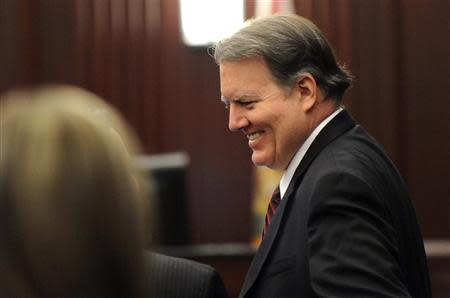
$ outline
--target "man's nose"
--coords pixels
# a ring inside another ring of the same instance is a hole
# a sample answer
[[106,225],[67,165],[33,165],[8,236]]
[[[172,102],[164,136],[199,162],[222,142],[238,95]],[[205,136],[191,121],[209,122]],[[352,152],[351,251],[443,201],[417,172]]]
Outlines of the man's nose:
[[249,122],[244,112],[241,107],[237,106],[237,105],[232,103],[229,107],[229,121],[228,125],[230,131],[239,131],[239,130],[248,126]]

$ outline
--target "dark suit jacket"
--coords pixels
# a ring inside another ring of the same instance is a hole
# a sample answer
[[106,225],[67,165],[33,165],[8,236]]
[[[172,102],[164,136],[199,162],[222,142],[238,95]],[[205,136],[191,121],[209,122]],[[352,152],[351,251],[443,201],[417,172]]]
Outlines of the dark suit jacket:
[[148,279],[148,285],[149,298],[224,298],[228,297],[223,283],[221,278],[215,269],[210,266],[186,259],[178,258],[155,253],[149,253],[146,255],[147,266],[149,274]]
[[415,212],[401,177],[381,147],[360,126],[355,124],[347,112],[343,111],[327,124],[314,141],[298,167],[255,256],[246,277],[240,297],[271,297],[276,298],[305,297],[431,297],[430,287],[424,247]]

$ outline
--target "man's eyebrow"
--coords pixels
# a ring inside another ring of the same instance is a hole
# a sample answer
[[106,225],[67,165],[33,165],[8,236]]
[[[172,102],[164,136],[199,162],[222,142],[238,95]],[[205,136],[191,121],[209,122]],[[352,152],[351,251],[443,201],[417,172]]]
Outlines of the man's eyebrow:
[[238,97],[230,99],[222,95],[221,97],[221,101],[225,104],[229,104],[233,102],[239,101],[241,99]]

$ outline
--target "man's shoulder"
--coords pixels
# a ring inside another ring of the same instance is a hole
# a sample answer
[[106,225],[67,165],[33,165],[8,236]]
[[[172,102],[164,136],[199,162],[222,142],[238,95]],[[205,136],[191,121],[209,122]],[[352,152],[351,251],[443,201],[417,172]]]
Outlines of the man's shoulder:
[[182,274],[186,271],[188,271],[192,274],[203,275],[208,275],[213,274],[217,271],[214,268],[206,264],[187,259],[165,255],[163,254],[152,252],[146,252],[146,258],[148,266],[153,270],[169,271],[170,274]]
[[343,163],[347,162],[352,163],[356,162],[358,163],[362,162],[367,163],[376,162],[380,159],[387,161],[389,158],[387,153],[381,144],[367,132],[364,128],[359,125],[357,125],[325,146],[316,158],[322,162],[326,162]]
[[398,182],[399,174],[397,169],[382,146],[360,126],[357,125],[322,148],[317,154],[305,174],[306,181],[315,180],[328,176],[353,176],[370,183],[380,180],[380,177],[392,179]]
[[209,265],[182,258],[170,256],[152,252],[146,253],[146,262],[148,273],[149,291],[159,297],[227,297],[225,288],[222,279],[216,270]]

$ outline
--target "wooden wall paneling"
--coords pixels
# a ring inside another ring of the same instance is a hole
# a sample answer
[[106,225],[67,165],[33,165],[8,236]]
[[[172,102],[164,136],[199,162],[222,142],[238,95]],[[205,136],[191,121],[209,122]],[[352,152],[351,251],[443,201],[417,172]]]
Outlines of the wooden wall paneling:
[[[98,24],[98,20],[95,20],[94,3],[91,1],[79,0],[75,0],[74,3],[75,32],[74,59],[76,62],[75,68],[76,70],[76,74],[74,82],[82,87],[86,88],[102,96],[106,94],[102,94],[102,90],[99,86],[97,76],[100,75],[98,68],[99,63],[97,57],[95,56],[98,50],[98,43],[100,42],[95,40],[99,33]],[[101,14],[98,11],[97,14]],[[108,97],[107,100],[111,100]]]
[[161,70],[161,15],[161,5],[159,0],[145,0],[143,3],[143,27],[144,29],[142,33],[143,39],[141,50],[140,69],[139,73],[142,73],[142,92],[140,100],[141,115],[139,125],[145,152],[151,153],[160,152],[161,148],[160,124],[162,120],[161,107],[160,103],[163,99],[161,89],[161,80],[160,76]]
[[22,0],[14,3],[9,1],[3,3],[5,11],[10,17],[4,17],[7,22],[11,16],[15,16],[12,21],[6,28],[12,29],[10,33],[13,37],[7,40],[13,44],[9,48],[15,51],[10,66],[16,76],[13,81],[11,79],[8,87],[41,83],[51,83],[58,82],[67,83],[72,81],[74,77],[73,60],[73,45],[72,41],[74,36],[73,29],[72,5],[70,1],[36,1]]
[[[105,0],[101,1],[76,1],[76,34],[77,40],[76,55],[78,78],[79,84],[97,93],[105,98],[119,109],[141,138],[145,149],[159,148],[158,138],[154,137],[158,126],[158,111],[157,106],[158,97],[149,96],[147,84],[148,76],[152,77],[152,94],[158,85],[159,64],[150,61],[157,61],[158,56],[147,52],[148,48],[154,48],[153,53],[158,53],[159,27],[159,3],[152,1],[127,1],[123,0],[111,1]],[[156,17],[156,23],[153,19],[146,20],[147,16],[152,18]],[[155,28],[148,29],[149,24]]]
[[331,12],[333,11],[332,4],[330,0],[317,0],[312,2],[312,14],[311,18],[313,22],[317,25],[328,40],[332,45],[336,45],[335,23],[334,14]]
[[[157,2],[153,1],[152,2],[141,0],[124,2],[125,8],[122,12],[123,13],[124,27],[122,31],[124,35],[121,41],[123,48],[123,54],[120,60],[120,64],[124,71],[121,79],[125,82],[123,95],[120,100],[122,107],[126,112],[127,117],[142,139],[145,148],[155,148],[159,147],[158,140],[160,138],[155,138],[155,133],[152,134],[153,138],[149,137],[148,131],[156,132],[158,127],[157,116],[159,114],[158,105],[159,97],[148,93],[149,91],[155,94],[155,88],[148,90],[146,85],[152,80],[160,81],[157,74],[160,72],[159,63],[150,64],[157,67],[148,67],[149,58],[157,62],[159,56],[151,54],[158,53],[159,49],[153,53],[149,51],[148,40],[151,39],[156,49],[159,41],[153,36],[148,36],[147,33],[157,34],[156,37],[159,37],[159,23],[159,6]],[[150,24],[157,29],[149,31],[146,24]],[[151,19],[146,18],[156,17],[156,21]],[[152,86],[157,86],[154,81]]]
[[257,0],[245,0],[244,3],[245,7],[244,18],[247,19],[253,18],[255,13],[255,1]]
[[[208,176],[207,170],[204,165],[211,156],[212,152],[205,152],[204,147],[209,145],[202,139],[202,132],[209,129],[202,110],[205,99],[205,90],[199,86],[207,74],[200,73],[200,65],[205,59],[206,50],[202,48],[189,48],[183,45],[179,28],[178,1],[168,1],[164,3],[163,34],[163,63],[162,67],[163,75],[163,95],[162,110],[165,115],[163,145],[167,151],[180,150],[187,151],[191,159],[191,163],[188,178],[189,201],[190,235],[193,242],[209,242],[214,241],[214,227],[221,226],[210,216],[215,213],[212,206],[220,206],[220,202],[216,197],[207,201],[205,197],[205,191],[206,183],[217,185],[212,181],[205,180]],[[214,170],[211,175],[215,174]]]
[[353,23],[357,30],[355,34],[356,44],[357,49],[355,53],[358,60],[358,73],[355,73],[356,77],[355,84],[359,86],[357,97],[354,104],[355,108],[355,116],[365,127],[370,133],[374,133],[374,131],[377,127],[376,119],[377,115],[376,102],[380,96],[378,85],[380,84],[376,80],[378,70],[377,65],[378,58],[375,49],[375,44],[381,39],[377,34],[377,30],[376,1],[366,1],[360,3],[357,8],[357,17]]
[[142,54],[141,50],[144,44],[144,27],[143,0],[138,0],[134,1],[127,1],[127,7],[126,11],[127,15],[127,56],[124,60],[127,66],[126,77],[128,89],[126,98],[122,99],[124,104],[127,108],[128,116],[132,125],[140,132],[141,127],[138,125],[142,122],[140,120],[144,112],[141,108],[141,102],[143,87],[142,83],[144,79],[141,65],[142,65]]
[[73,84],[86,88],[90,87],[89,79],[90,61],[90,52],[92,45],[89,33],[91,32],[92,25],[91,10],[90,2],[83,0],[73,0],[74,9],[73,13],[74,17],[74,35],[73,44],[74,48],[73,52],[74,68],[73,66],[74,76]]
[[397,41],[397,34],[395,20],[394,4],[390,1],[369,1],[365,2],[358,2],[356,18],[351,22],[355,29],[353,33],[354,42],[353,59],[357,59],[357,63],[352,63],[355,67],[355,87],[353,91],[352,110],[355,116],[376,139],[386,148],[391,157],[396,157],[397,147],[397,135],[398,123],[396,102],[398,95],[396,84],[398,77]]
[[313,13],[313,0],[295,0],[294,3],[296,13],[307,18],[312,19]]
[[397,1],[392,1],[385,0],[376,2],[378,11],[382,12],[377,20],[377,34],[381,39],[375,43],[375,48],[379,70],[376,75],[375,80],[379,82],[377,85],[377,96],[374,100],[377,104],[377,116],[375,120],[378,128],[373,133],[380,138],[380,142],[384,145],[390,156],[399,167],[400,165],[399,152],[399,148],[402,136],[399,132],[399,128],[403,120],[399,104],[399,98],[400,94],[398,82],[401,80],[400,75],[400,46],[399,42],[400,32],[400,21],[402,14],[402,9]]
[[[345,0],[337,2],[326,0],[317,1],[305,0],[295,0],[295,7],[298,14],[312,20],[322,31],[331,44],[340,63],[346,66],[353,75],[357,65],[354,53],[355,52],[354,39],[355,27],[352,21],[355,20],[356,11],[353,2]],[[347,91],[344,99],[344,103],[347,108],[352,111],[354,110],[352,102],[354,98],[353,93],[355,93],[355,86]]]
[[354,115],[386,148],[390,155],[396,159],[397,151],[397,131],[398,123],[396,99],[398,95],[395,83],[398,78],[398,53],[396,40],[398,35],[396,19],[397,6],[391,1],[370,1],[364,2],[319,0],[321,1],[305,1],[298,2],[299,14],[306,16],[317,24],[334,48],[336,55],[340,62],[348,65],[349,70],[355,77],[354,85],[344,98],[344,103]]
[[160,103],[162,116],[161,129],[161,135],[162,151],[168,151],[180,149],[179,143],[182,137],[176,133],[179,126],[179,99],[174,89],[178,89],[182,83],[181,76],[179,72],[184,66],[180,57],[182,54],[178,44],[178,21],[177,6],[175,1],[162,1],[161,4],[161,69],[161,93],[162,99]]
[[40,58],[42,53],[41,44],[41,35],[37,28],[40,28],[39,1],[21,0],[19,6],[19,12],[16,14],[19,18],[16,23],[19,27],[19,31],[15,33],[19,34],[18,40],[19,42],[17,46],[18,58],[17,63],[15,66],[19,75],[17,78],[17,82],[13,83],[15,86],[20,85],[29,85],[39,80],[40,70],[42,66],[42,62]]
[[[350,49],[350,55],[346,56],[346,62],[349,67],[349,70],[353,76],[353,82],[344,101],[344,103],[349,109],[354,117],[356,117],[358,121],[361,119],[357,116],[361,114],[360,107],[361,87],[360,83],[361,63],[361,51],[358,37],[361,30],[361,26],[359,22],[359,13],[358,2],[352,1],[350,0],[346,2],[349,8],[349,18],[347,21],[347,36],[348,42]],[[347,95],[351,99],[347,106]]]
[[146,123],[143,121],[146,117],[148,112],[143,109],[144,105],[144,92],[146,91],[144,85],[146,80],[144,66],[144,51],[146,42],[145,29],[145,0],[140,0],[135,3],[134,7],[130,7],[129,12],[130,33],[132,40],[133,50],[135,59],[134,63],[135,71],[133,76],[130,77],[132,85],[135,92],[135,99],[132,109],[133,113],[136,117],[134,124],[137,128],[139,132],[139,135],[144,135]]
[[128,72],[127,65],[128,67],[127,38],[127,0],[117,0],[115,1],[111,1],[111,47],[110,51],[112,67],[111,68],[111,97],[114,102],[128,117],[125,101],[129,96],[128,93]]
[[[180,40],[178,14],[178,6],[176,1],[163,1],[161,6],[162,10],[161,46],[163,50],[161,54],[161,76],[162,80],[161,84],[162,92],[161,108],[162,118],[161,129],[162,151],[169,151],[182,150],[187,152],[191,159],[190,168],[188,174],[188,198],[189,236],[193,242],[201,241],[202,227],[199,223],[204,210],[201,201],[201,186],[199,182],[200,169],[193,148],[194,144],[188,140],[190,140],[196,143],[196,132],[189,118],[189,114],[197,115],[195,108],[199,105],[196,100],[189,104],[186,99],[192,91],[194,94],[197,90],[193,89],[187,82],[188,68],[185,48],[180,44]],[[194,73],[191,68],[190,71],[192,76]]]
[[92,47],[91,57],[86,57],[90,60],[92,68],[90,74],[94,90],[102,96],[110,100],[109,76],[111,72],[109,71],[108,57],[110,56],[109,47],[109,37],[111,33],[110,28],[110,18],[109,1],[105,0],[101,0],[99,1],[91,1],[92,17],[92,27],[90,31],[93,35],[92,44],[89,46]]
[[[190,192],[189,211],[191,222],[191,238],[194,243],[205,242],[249,241],[249,200],[250,178],[251,174],[250,167],[241,165],[249,165],[248,150],[241,138],[237,143],[238,136],[232,136],[226,129],[226,116],[219,101],[218,69],[206,52],[206,48],[188,48],[182,44],[179,28],[177,0],[162,1],[163,24],[162,33],[162,86],[163,94],[162,111],[164,115],[162,127],[162,142],[164,150],[186,150],[191,158],[191,168],[189,174],[189,188]],[[234,159],[235,152],[246,152]],[[225,150],[229,151],[227,155],[218,155]],[[235,181],[244,173],[244,179]]]
[[211,58],[202,51],[202,58],[200,73],[210,74],[199,81],[198,90],[202,90],[199,98],[202,117],[198,124],[201,134],[202,149],[200,153],[202,173],[201,177],[203,204],[208,206],[205,214],[210,214],[210,218],[216,225],[214,230],[209,231],[211,241],[218,242],[225,242],[229,239],[245,242],[249,240],[251,216],[250,212],[253,168],[246,139],[241,133],[230,132],[228,128],[228,111],[225,110],[220,98],[219,70]]
[[401,50],[402,63],[400,87],[402,96],[400,104],[404,115],[404,121],[402,131],[404,135],[401,151],[406,179],[416,205],[418,216],[421,221],[425,237],[432,238],[450,238],[450,219],[449,215],[450,205],[450,106],[449,96],[450,92],[449,82],[450,72],[450,1],[427,1],[413,0],[411,1],[402,1],[403,13],[402,23]]
[[[333,46],[339,62],[342,65],[353,75],[354,75],[355,68],[354,67],[356,63],[354,58],[355,54],[355,42],[354,37],[355,27],[352,22],[355,16],[355,10],[350,1],[342,1],[337,5],[333,6],[332,12],[333,12],[335,20],[335,32],[336,36],[335,43]],[[353,85],[347,91],[344,98],[344,104],[351,112],[353,109],[353,103],[355,99]]]
[[371,13],[375,16],[375,21],[373,25],[375,29],[374,36],[367,41],[372,48],[373,56],[373,67],[371,71],[374,75],[367,84],[372,84],[371,95],[366,102],[363,108],[365,118],[370,119],[369,127],[370,131],[381,143],[395,162],[398,162],[398,141],[400,140],[399,127],[401,119],[398,103],[399,92],[398,83],[400,79],[399,72],[400,67],[399,50],[399,29],[401,14],[402,11],[396,1],[384,0],[380,1],[374,1],[374,6]]
[[21,21],[23,18],[19,15],[25,11],[21,7],[23,4],[16,0],[0,0],[0,59],[2,67],[2,72],[0,72],[0,93],[10,88],[16,83],[20,73],[18,70],[19,58],[21,51],[20,43],[23,36],[22,31]]
[[68,83],[72,82],[74,77],[73,70],[73,55],[74,23],[72,1],[48,0],[46,1],[41,1],[38,9],[39,13],[39,27],[36,28],[41,39],[39,43],[42,50],[40,57],[41,63],[39,79],[44,83]]

